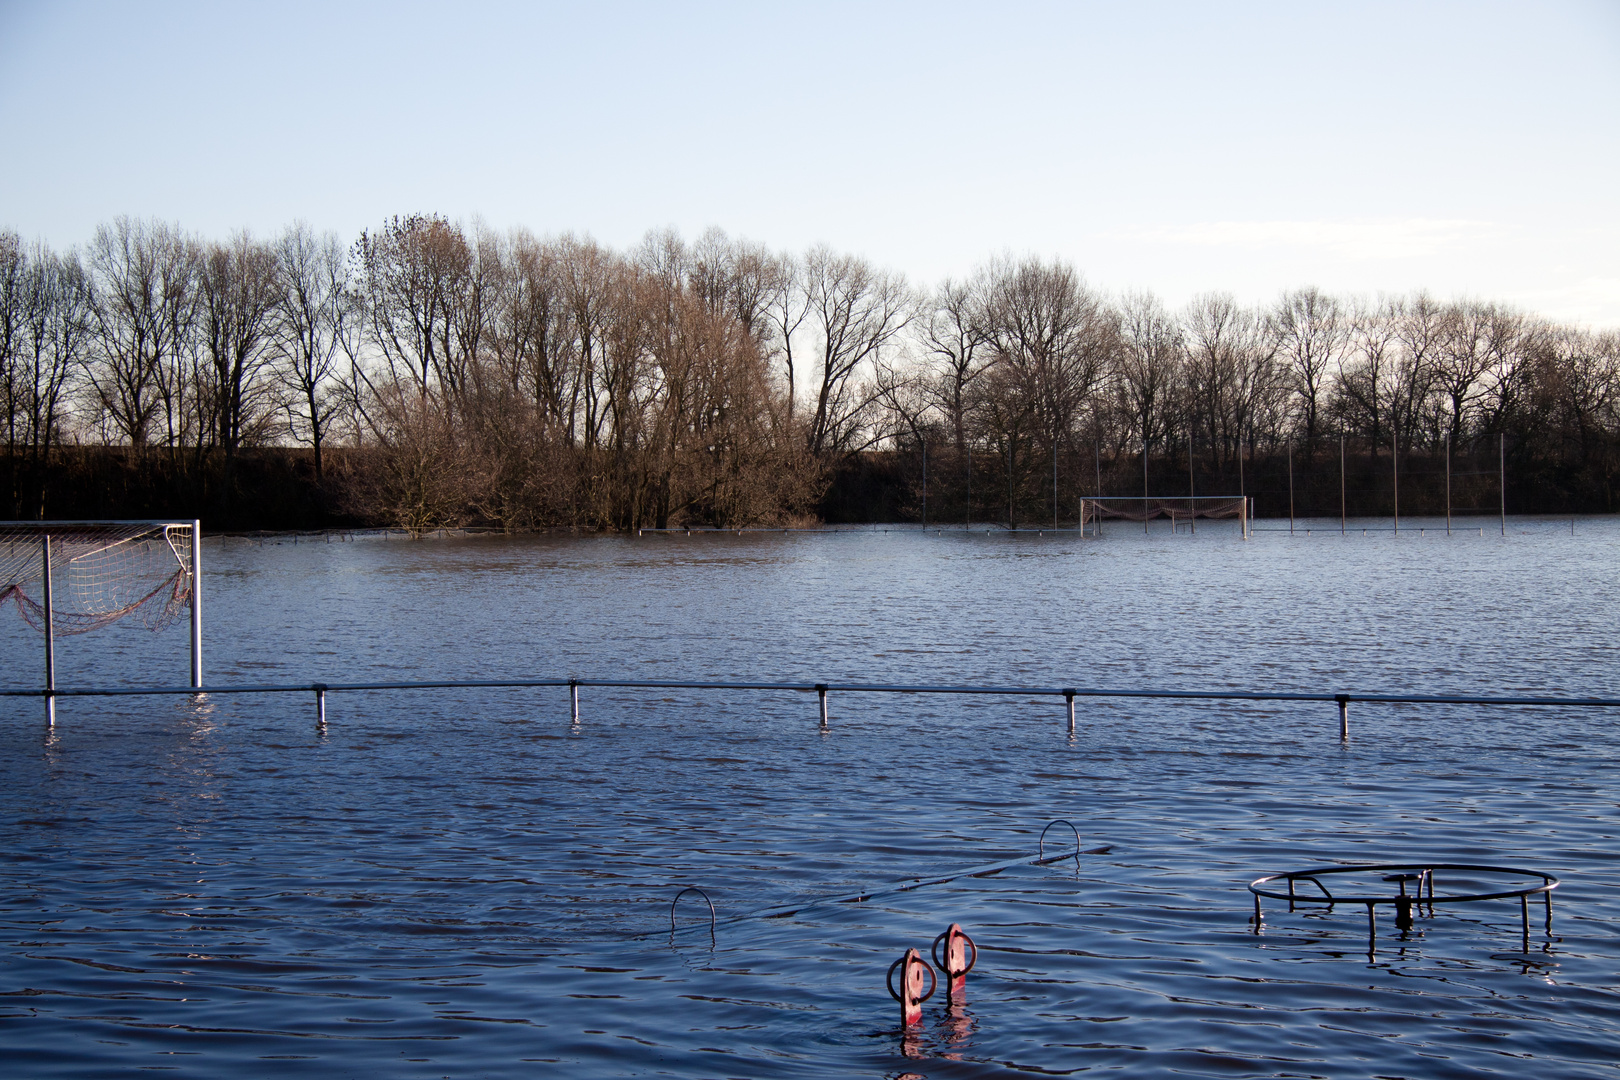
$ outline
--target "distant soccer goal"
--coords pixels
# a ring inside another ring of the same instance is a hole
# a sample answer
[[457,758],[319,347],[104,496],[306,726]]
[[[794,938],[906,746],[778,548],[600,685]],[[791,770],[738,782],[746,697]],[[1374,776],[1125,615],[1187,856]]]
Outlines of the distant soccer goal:
[[1184,522],[1190,531],[1196,531],[1196,519],[1235,519],[1239,522],[1240,534],[1244,539],[1248,539],[1252,514],[1249,498],[1242,496],[1189,496],[1185,497],[1118,497],[1084,498],[1081,502],[1081,529],[1095,528],[1107,520],[1141,521],[1147,529],[1147,523],[1155,519],[1170,519],[1173,532]]
[[199,566],[200,521],[34,521],[0,523],[0,605],[10,600],[24,619],[45,634],[47,714],[53,716],[55,681],[54,644],[57,637],[88,632],[124,619],[135,619],[157,632],[188,616],[191,624],[191,686],[201,686]]

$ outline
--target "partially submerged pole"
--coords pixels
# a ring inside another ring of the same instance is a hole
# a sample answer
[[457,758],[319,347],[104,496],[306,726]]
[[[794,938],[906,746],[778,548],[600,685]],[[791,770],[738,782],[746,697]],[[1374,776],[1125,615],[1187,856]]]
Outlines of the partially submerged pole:
[[1398,429],[1392,423],[1392,482],[1393,504],[1393,533],[1398,536],[1399,526],[1398,473]]
[[1348,722],[1347,713],[1348,697],[1340,694],[1336,699],[1339,715],[1339,736],[1342,741],[1348,741]]
[[1065,690],[1065,695],[1067,710],[1067,731],[1070,736],[1075,735],[1075,707],[1074,703],[1075,695],[1075,690]]
[[823,731],[827,730],[829,722],[827,699],[828,687],[824,684],[817,684],[815,688],[818,694],[820,714],[820,727]]
[[1285,441],[1285,450],[1287,458],[1287,466],[1289,490],[1289,508],[1290,536],[1294,535],[1295,527],[1295,510],[1291,438]]
[[1501,536],[1505,536],[1505,433],[1499,433],[1499,483],[1500,505]]
[[577,680],[570,679],[569,683],[571,704],[571,724],[578,725],[580,720],[579,705],[578,684]]
[[1008,523],[1011,530],[1016,532],[1016,519],[1014,503],[1014,478],[1013,474],[1014,462],[1014,446],[1013,439],[1009,435],[1007,449],[1007,462],[1006,466],[1008,509]]
[[1347,510],[1346,487],[1346,464],[1345,435],[1341,433],[1340,441],[1341,455],[1341,536],[1346,533]]
[[[1096,478],[1096,498],[1100,500],[1102,496],[1102,487],[1100,469],[1100,439],[1094,443]],[[1101,519],[1099,515],[1096,522],[1095,535],[1100,537],[1100,525]],[[1082,514],[1082,536],[1083,534],[1084,522]]]
[[1451,469],[1451,439],[1448,431],[1445,438],[1446,512],[1446,533],[1448,537],[1451,535],[1452,515]]
[[52,578],[51,538],[47,533],[43,538],[42,592],[45,647],[45,712],[48,727],[54,727],[55,715],[55,693],[54,632]]
[[1196,531],[1195,523],[1196,517],[1196,496],[1194,478],[1193,435],[1189,429],[1189,533],[1194,535]]
[[922,438],[921,443],[922,473],[922,525],[926,528],[927,520],[927,453],[926,440]]
[[1143,466],[1144,486],[1143,505],[1144,515],[1143,519],[1144,527],[1144,534],[1148,533],[1148,442],[1144,438],[1143,449]]
[[1243,504],[1244,517],[1243,532],[1243,539],[1249,539],[1249,533],[1247,509],[1248,500],[1245,492],[1244,479],[1243,456],[1244,451],[1242,438],[1240,432],[1237,447],[1237,460],[1239,479],[1239,494]]
[[190,550],[190,570],[191,574],[190,607],[191,683],[192,688],[200,688],[202,684],[201,608],[200,593],[200,519],[192,522]]

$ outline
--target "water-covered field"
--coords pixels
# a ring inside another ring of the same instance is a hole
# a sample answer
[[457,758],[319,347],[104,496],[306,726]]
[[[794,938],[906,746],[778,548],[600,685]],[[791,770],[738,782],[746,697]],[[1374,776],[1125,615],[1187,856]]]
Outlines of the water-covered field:
[[[0,1045],[7,1076],[475,1076],[954,1077],[1113,1071],[1127,1076],[1620,1076],[1620,716],[1601,710],[1355,705],[1345,746],[1333,706],[1083,701],[1071,739],[1060,700],[834,695],[823,733],[814,695],[586,690],[572,729],[566,689],[334,694],[317,732],[313,696],[63,700],[49,736],[36,699],[0,704]],[[1512,522],[1446,538],[1424,521],[1391,533],[1236,536],[1230,525],[1177,534],[1120,524],[1103,537],[863,531],[823,534],[206,544],[206,663],[210,683],[552,676],[1620,695],[1620,521]],[[1256,935],[1246,883],[1262,874],[1339,861],[1482,861],[1560,875],[1549,935],[1535,906],[1526,942],[1516,901],[1439,908],[1403,937],[1385,915],[1370,959],[1364,910],[1294,913],[1274,904]],[[188,665],[183,627],[156,635],[122,625],[60,643],[62,686],[184,682]],[[908,945],[923,949],[954,920],[981,951],[962,1007],[928,1001],[923,1028],[903,1035],[883,975]],[[1092,855],[838,904],[812,902],[1030,854],[1051,819],[1074,821]],[[40,638],[7,614],[0,635],[9,686],[39,683]],[[670,899],[689,883],[713,896],[720,922],[711,941],[706,906],[688,895],[670,934]],[[773,906],[798,907],[788,918],[746,917]]]

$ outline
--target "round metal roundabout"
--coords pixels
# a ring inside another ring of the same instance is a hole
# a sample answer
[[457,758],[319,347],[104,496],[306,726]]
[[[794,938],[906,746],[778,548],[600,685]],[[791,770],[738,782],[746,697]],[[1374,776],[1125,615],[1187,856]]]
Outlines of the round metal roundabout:
[[[1550,933],[1552,926],[1551,892],[1561,883],[1555,876],[1538,871],[1510,867],[1451,863],[1391,863],[1328,866],[1265,876],[1247,886],[1254,897],[1253,927],[1258,934],[1263,921],[1261,897],[1287,902],[1291,913],[1300,905],[1325,906],[1330,911],[1339,904],[1364,905],[1368,921],[1368,951],[1372,953],[1376,939],[1376,909],[1379,904],[1394,907],[1396,928],[1402,932],[1412,929],[1414,912],[1434,917],[1434,905],[1518,898],[1523,936],[1528,943],[1529,927],[1528,907],[1530,896],[1541,895],[1545,911],[1545,929]],[[1348,891],[1335,892],[1320,879],[1340,875],[1376,875],[1388,890],[1375,895]],[[1437,887],[1437,878],[1448,883],[1455,881],[1469,891],[1449,892]],[[1521,884],[1534,878],[1537,884]]]

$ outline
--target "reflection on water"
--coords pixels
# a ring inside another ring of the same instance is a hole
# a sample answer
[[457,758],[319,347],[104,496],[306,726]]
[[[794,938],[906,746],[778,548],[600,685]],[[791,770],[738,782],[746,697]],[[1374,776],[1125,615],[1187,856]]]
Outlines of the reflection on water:
[[[1246,1075],[1613,1075],[1620,1055],[1614,724],[1598,714],[1551,710],[1355,706],[1350,745],[1340,746],[1332,706],[1090,701],[1070,738],[1061,701],[832,697],[830,729],[820,733],[814,695],[584,690],[572,729],[566,690],[330,695],[324,732],[311,697],[64,701],[47,736],[35,700],[10,704],[0,736],[0,1021],[15,1074],[101,1076],[155,1067],[187,1075],[530,1075],[551,1063],[571,1075],[956,1077],[1017,1070]],[[843,680],[1616,694],[1620,527],[1591,521],[1574,538],[1525,522],[1512,537],[1231,537],[1227,534],[1024,537],[874,533],[209,546],[208,678],[224,682],[542,675]],[[1246,881],[1333,860],[1489,862],[1560,875],[1551,934],[1535,916],[1524,939],[1517,900],[1438,908],[1401,934],[1387,917],[1369,963],[1364,911],[1268,911],[1255,934]],[[907,946],[923,950],[951,921],[963,924],[981,951],[960,1006],[930,999],[923,1026],[903,1032],[882,975]],[[171,681],[186,669],[185,635],[113,629],[62,643],[61,684]],[[1043,825],[1070,819],[1097,854],[844,903],[807,903],[1034,853]],[[13,685],[30,680],[39,641],[10,620],[0,630]],[[670,901],[688,884],[712,895],[721,921],[711,942],[705,904],[689,894],[670,933]],[[798,914],[775,919],[727,917],[784,905]]]

